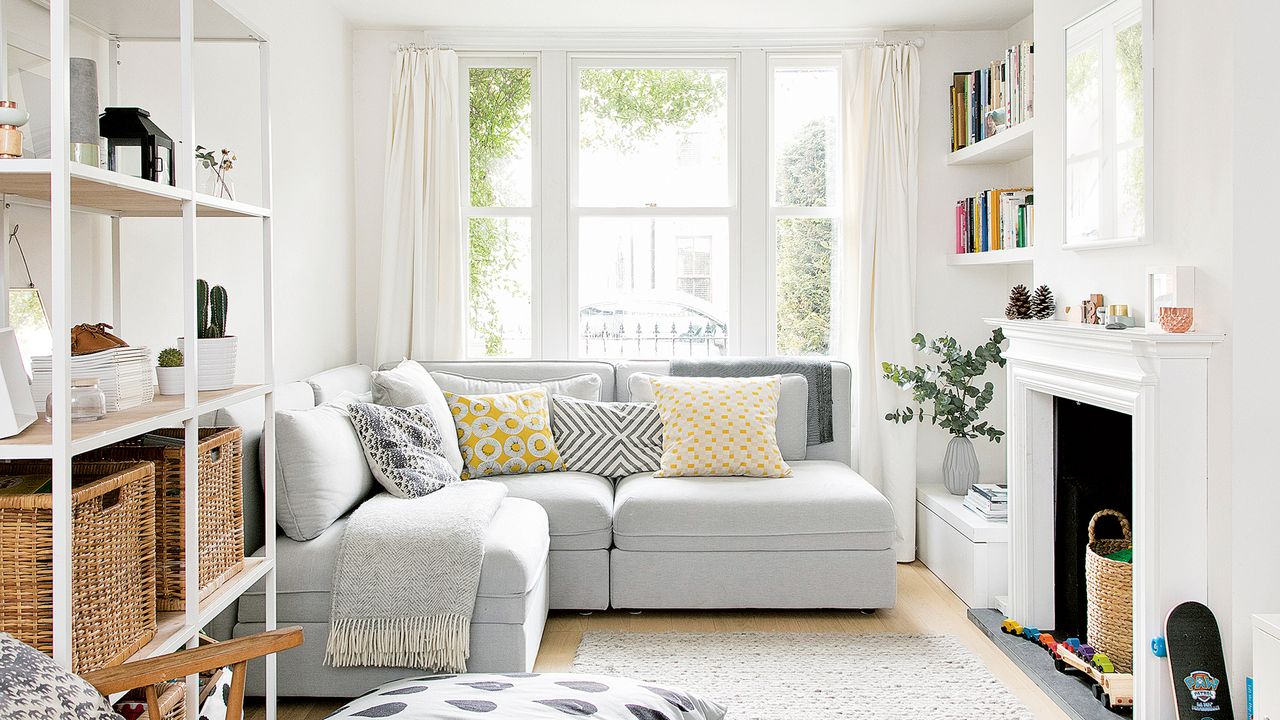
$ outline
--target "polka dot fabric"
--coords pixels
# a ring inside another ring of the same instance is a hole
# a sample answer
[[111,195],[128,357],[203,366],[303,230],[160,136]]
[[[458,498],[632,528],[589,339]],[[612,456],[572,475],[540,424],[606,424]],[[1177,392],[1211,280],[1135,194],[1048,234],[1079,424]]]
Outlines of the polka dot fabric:
[[462,480],[493,476],[558,471],[564,468],[554,443],[549,418],[547,390],[539,388],[517,392],[463,396],[444,392],[453,417],[464,464]]
[[657,407],[663,423],[663,455],[658,477],[703,476],[791,477],[792,472],[782,456],[776,440],[777,406],[781,391],[781,375],[755,378],[654,377],[652,381]]

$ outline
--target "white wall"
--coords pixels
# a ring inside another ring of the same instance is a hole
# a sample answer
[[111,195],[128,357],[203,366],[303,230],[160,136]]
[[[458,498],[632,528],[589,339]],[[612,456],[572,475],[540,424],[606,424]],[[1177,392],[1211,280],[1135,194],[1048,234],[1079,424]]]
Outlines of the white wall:
[[1251,638],[1248,624],[1250,614],[1280,612],[1280,572],[1276,571],[1280,550],[1280,526],[1275,517],[1280,500],[1275,461],[1277,391],[1272,379],[1280,352],[1280,336],[1276,333],[1275,304],[1276,271],[1280,266],[1280,248],[1272,210],[1276,200],[1275,168],[1280,167],[1280,138],[1276,132],[1276,118],[1280,116],[1280,92],[1273,83],[1276,65],[1274,34],[1280,23],[1280,5],[1270,0],[1240,0],[1235,3],[1233,52],[1234,78],[1234,105],[1229,134],[1233,138],[1231,192],[1234,226],[1233,271],[1229,280],[1233,298],[1232,406],[1230,419],[1233,510],[1229,518],[1230,554],[1218,559],[1230,558],[1232,654],[1227,658],[1238,693],[1238,679],[1250,671]]
[[[1232,611],[1258,576],[1268,574],[1257,565],[1242,576],[1232,558],[1232,504],[1256,504],[1250,495],[1234,494],[1232,479],[1232,360],[1236,334],[1233,313],[1247,305],[1233,300],[1234,271],[1243,261],[1232,254],[1244,245],[1232,242],[1232,145],[1230,128],[1234,99],[1232,84],[1231,17],[1219,4],[1156,2],[1155,45],[1155,135],[1147,150],[1154,153],[1155,218],[1149,246],[1078,251],[1061,248],[1063,217],[1062,104],[1066,26],[1103,3],[1098,0],[1037,0],[1035,4],[1036,88],[1035,178],[1037,213],[1036,283],[1048,283],[1060,302],[1076,305],[1090,293],[1103,293],[1107,303],[1127,303],[1140,314],[1144,314],[1145,272],[1149,266],[1175,264],[1196,266],[1195,301],[1198,328],[1229,333],[1227,342],[1215,349],[1210,368],[1209,504],[1204,518],[1186,518],[1186,522],[1207,522],[1211,540],[1208,597],[1232,649],[1229,664],[1237,700],[1243,700],[1243,676],[1246,669],[1247,615]],[[1267,549],[1272,564],[1279,545],[1272,543]]]
[[[921,51],[921,93],[916,314],[918,328],[930,339],[949,333],[969,348],[989,340],[991,329],[982,318],[1003,316],[1010,288],[1016,283],[1030,283],[1030,271],[1024,266],[949,266],[946,259],[954,252],[954,202],[993,187],[1028,184],[1032,181],[1030,160],[1003,166],[948,166],[950,127],[949,92],[953,72],[977,69],[1002,56],[1004,50],[1014,42],[1031,37],[1030,28],[1025,21],[1007,31],[913,32],[887,33],[886,40],[904,40],[923,36],[925,44]],[[926,426],[919,432],[917,477],[920,484],[941,482],[941,460],[950,435],[942,430]],[[974,441],[981,467],[981,482],[1005,482],[1005,443]],[[985,417],[1005,430],[1004,370],[994,367],[985,378],[996,386],[996,396]]]
[[[272,83],[277,379],[292,379],[355,360],[354,234],[350,27],[344,18],[323,3],[302,14],[286,1],[241,2],[244,16],[270,37],[272,49]],[[262,199],[258,51],[253,44],[199,44],[196,51],[197,143],[236,150],[240,162],[233,174],[237,199],[255,203]],[[123,336],[134,345],[145,345],[156,351],[174,343],[181,330],[181,224],[177,219],[123,219]],[[200,276],[227,287],[231,298],[230,330],[240,338],[239,382],[262,378],[261,271],[261,223],[249,219],[201,219],[197,230]],[[120,49],[120,104],[147,108],[158,125],[175,135],[179,124],[177,46],[169,43],[125,43]],[[109,228],[106,219],[77,215],[73,221],[73,322],[111,321]],[[21,236],[38,285],[48,288],[48,212],[17,207],[11,220],[21,223]],[[47,14],[24,1],[5,5],[10,33],[47,48]],[[99,58],[100,102],[106,106],[106,44],[76,29],[76,52]],[[13,284],[20,280],[20,265],[14,265]],[[18,263],[16,249],[11,249],[11,263]]]

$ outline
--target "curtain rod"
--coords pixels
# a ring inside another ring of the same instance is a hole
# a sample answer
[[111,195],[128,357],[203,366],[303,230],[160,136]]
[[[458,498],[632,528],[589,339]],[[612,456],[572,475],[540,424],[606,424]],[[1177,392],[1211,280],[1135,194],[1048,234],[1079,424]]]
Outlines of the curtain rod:
[[[919,37],[908,40],[900,41],[869,40],[852,42],[833,46],[824,44],[816,45],[795,44],[790,48],[799,49],[808,49],[838,47],[863,47],[867,46],[884,47],[899,45],[908,45],[923,49],[926,43],[925,38]],[[450,50],[455,49],[452,45],[443,43],[421,44],[414,42],[398,42],[390,44],[390,50],[395,51],[416,50],[429,50],[433,49]],[[697,50],[694,48],[661,48],[666,51],[679,50]],[[639,48],[617,48],[618,52],[634,51]],[[706,48],[709,49],[731,50],[736,48],[727,47],[725,48]],[[513,47],[522,44],[515,40]],[[531,52],[538,49],[532,47]],[[778,49],[787,49],[780,46]],[[493,49],[491,48],[477,48],[481,49]]]

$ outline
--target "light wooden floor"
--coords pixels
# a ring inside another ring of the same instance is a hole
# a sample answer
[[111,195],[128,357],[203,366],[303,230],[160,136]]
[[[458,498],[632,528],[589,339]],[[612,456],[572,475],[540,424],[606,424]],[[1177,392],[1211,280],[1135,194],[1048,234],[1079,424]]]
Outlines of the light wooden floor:
[[[574,613],[554,612],[548,621],[535,669],[541,671],[568,671],[584,630],[655,632],[671,631],[700,632],[750,631],[875,633],[880,632],[951,634],[972,650],[995,677],[1011,690],[1039,719],[1064,720],[1068,717],[983,635],[967,618],[964,604],[924,566],[919,563],[899,566],[898,607],[868,615],[853,611],[754,611],[666,612],[646,611],[637,615],[618,611],[600,612],[585,616]],[[342,704],[343,700],[284,700],[280,702],[280,720],[320,720]],[[263,714],[258,706],[247,713],[248,720],[261,720]]]

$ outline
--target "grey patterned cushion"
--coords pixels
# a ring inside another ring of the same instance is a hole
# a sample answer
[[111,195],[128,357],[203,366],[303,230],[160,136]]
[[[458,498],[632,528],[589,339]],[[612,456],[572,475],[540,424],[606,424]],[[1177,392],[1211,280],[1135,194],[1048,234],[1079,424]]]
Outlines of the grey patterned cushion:
[[331,714],[330,720],[345,718],[395,718],[399,720],[457,720],[474,717],[490,717],[505,720],[563,720],[570,717],[589,717],[595,720],[724,720],[726,709],[681,688],[611,676],[576,674],[509,673],[505,674],[469,674],[419,677],[386,683]]
[[663,426],[654,403],[600,402],[587,401],[556,394],[552,399],[552,421],[553,439],[567,470],[618,478],[640,472],[655,471],[661,466]]
[[47,656],[6,633],[0,633],[0,718],[11,720],[123,720],[91,685],[79,677],[63,669]]
[[404,498],[422,497],[460,479],[458,474],[443,454],[443,437],[426,405],[403,408],[364,403],[352,403],[348,409],[374,477],[393,495]]

